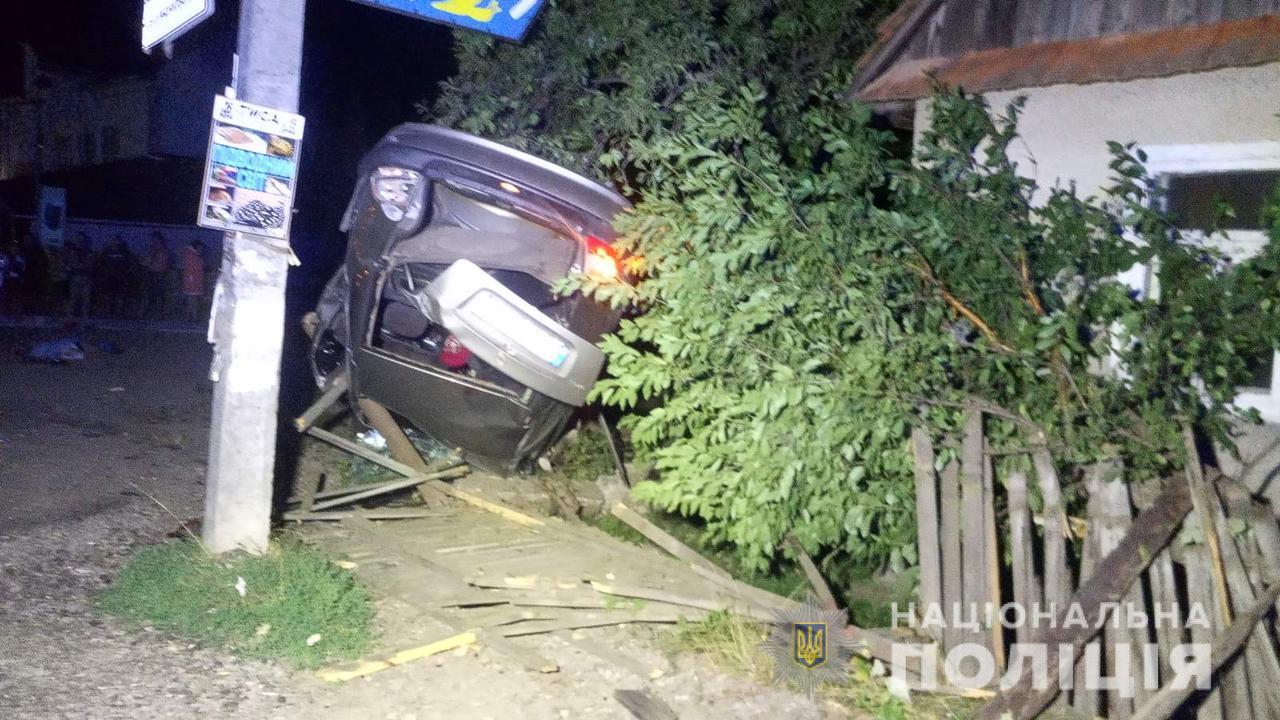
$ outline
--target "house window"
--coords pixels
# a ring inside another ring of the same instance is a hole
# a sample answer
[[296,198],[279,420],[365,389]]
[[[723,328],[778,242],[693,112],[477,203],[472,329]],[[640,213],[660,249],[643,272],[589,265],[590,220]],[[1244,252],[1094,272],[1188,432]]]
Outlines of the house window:
[[[1192,232],[1203,231],[1206,239],[1224,253],[1229,260],[1239,262],[1254,256],[1267,243],[1262,212],[1280,186],[1280,142],[1144,147],[1148,155],[1148,171],[1158,179],[1164,191],[1164,209],[1178,226]],[[1271,338],[1258,338],[1252,347],[1239,348],[1253,376],[1235,400],[1242,407],[1256,407],[1267,422],[1280,423],[1280,358],[1270,345]]]

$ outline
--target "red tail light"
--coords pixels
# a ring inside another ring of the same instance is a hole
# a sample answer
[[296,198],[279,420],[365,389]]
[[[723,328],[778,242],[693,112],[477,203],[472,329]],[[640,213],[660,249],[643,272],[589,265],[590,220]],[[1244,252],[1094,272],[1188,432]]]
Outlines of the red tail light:
[[621,276],[621,270],[613,249],[609,244],[594,236],[587,236],[586,241],[587,254],[584,261],[584,273],[597,280],[606,281],[617,281]]
[[439,357],[441,363],[449,369],[456,370],[464,368],[467,364],[471,356],[471,351],[457,338],[451,334],[446,338],[441,349]]

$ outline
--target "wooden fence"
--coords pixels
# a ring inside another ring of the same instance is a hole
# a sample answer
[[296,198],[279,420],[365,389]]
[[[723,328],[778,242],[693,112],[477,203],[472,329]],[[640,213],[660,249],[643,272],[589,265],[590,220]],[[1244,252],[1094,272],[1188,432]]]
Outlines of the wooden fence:
[[[1280,531],[1274,513],[1238,484],[1201,467],[1189,429],[1186,434],[1187,450],[1196,459],[1183,474],[1160,483],[1128,484],[1119,462],[1100,462],[1060,478],[1043,433],[1026,423],[1030,471],[998,472],[984,429],[989,410],[970,408],[960,436],[935,440],[919,429],[913,435],[919,534],[920,628],[934,639],[940,660],[965,643],[977,643],[996,658],[996,696],[981,711],[984,718],[1034,719],[1051,706],[1069,716],[1151,720],[1176,717],[1216,720],[1280,717],[1280,671],[1274,603],[1280,591]],[[1212,688],[1206,691],[1176,681],[1181,646],[1213,646]],[[1033,678],[1034,663],[1008,657],[1027,643],[1044,649],[1049,673]],[[1065,512],[1064,487],[1087,499],[1085,518],[1069,518]],[[1089,676],[1135,680],[1132,693],[1087,682]],[[1059,683],[1060,652],[1070,654],[1061,667],[1073,667],[1067,682]],[[944,447],[956,458],[938,468],[937,458]],[[1122,656],[1127,645],[1131,666],[1126,674]],[[1011,667],[1019,675],[1001,681]]]

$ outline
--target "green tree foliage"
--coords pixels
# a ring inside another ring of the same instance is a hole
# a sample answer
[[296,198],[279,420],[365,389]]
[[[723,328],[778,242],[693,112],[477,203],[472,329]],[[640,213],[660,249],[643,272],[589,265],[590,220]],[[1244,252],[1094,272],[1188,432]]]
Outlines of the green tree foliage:
[[598,160],[603,153],[624,152],[634,138],[681,126],[683,119],[675,105],[754,81],[767,88],[776,100],[767,109],[775,123],[791,125],[790,109],[805,99],[812,81],[839,64],[852,64],[872,33],[866,18],[884,1],[770,0],[763,2],[730,2],[726,0],[554,0],[541,16],[529,39],[522,45],[499,42],[478,33],[460,33],[455,37],[459,73],[445,84],[438,102],[423,112],[435,121],[524,149],[589,175],[605,177]]
[[[987,429],[998,449],[1046,442],[1064,470],[1108,456],[1121,458],[1137,479],[1159,475],[1182,463],[1180,423],[1189,421],[1228,445],[1232,421],[1244,417],[1229,402],[1249,372],[1239,350],[1280,338],[1280,254],[1274,243],[1252,262],[1234,264],[1151,209],[1150,184],[1131,148],[1112,146],[1115,183],[1102,198],[1081,198],[1069,187],[1042,190],[1018,174],[1008,151],[1016,136],[1017,103],[997,117],[980,101],[947,91],[935,98],[932,129],[920,139],[914,163],[891,158],[892,138],[872,128],[868,110],[846,100],[848,62],[863,31],[835,24],[825,4],[796,1],[737,10],[736,5],[639,3],[612,16],[613,4],[562,3],[548,13],[544,30],[521,49],[468,39],[461,49],[460,72],[440,103],[441,119],[613,179],[638,202],[618,223],[636,284],[601,286],[582,278],[570,285],[643,311],[602,343],[610,362],[595,399],[627,410],[633,443],[656,461],[663,480],[639,489],[646,501],[704,519],[713,538],[733,543],[759,567],[767,563],[790,531],[809,549],[865,564],[914,562],[913,490],[907,435],[916,424],[943,440],[955,430],[963,408],[979,404],[1002,419]],[[1161,268],[1160,296],[1140,298],[1116,278],[1137,261]],[[835,27],[834,51],[812,60],[803,50]],[[519,58],[551,75],[495,69]]]

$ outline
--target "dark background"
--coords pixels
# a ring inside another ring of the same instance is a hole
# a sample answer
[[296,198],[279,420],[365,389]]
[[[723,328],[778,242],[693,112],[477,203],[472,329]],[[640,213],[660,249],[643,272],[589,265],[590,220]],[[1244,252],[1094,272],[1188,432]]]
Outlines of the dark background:
[[[354,173],[359,158],[394,124],[419,119],[414,104],[434,97],[437,83],[453,72],[452,37],[448,28],[345,0],[312,0],[308,1],[300,112],[307,117],[292,242],[304,265],[291,273],[291,300],[299,294],[311,298],[341,258],[343,238],[336,228],[355,180]],[[8,0],[0,10],[0,97],[22,93],[22,41],[32,45],[42,64],[113,76],[158,74],[187,55],[199,55],[209,79],[210,93],[166,102],[166,111],[185,115],[182,121],[207,126],[213,91],[230,82],[231,55],[234,50],[239,1],[217,0],[215,15],[175,42],[175,60],[166,60],[160,51],[146,56],[139,47],[142,0]],[[174,211],[194,220],[195,206]]]

